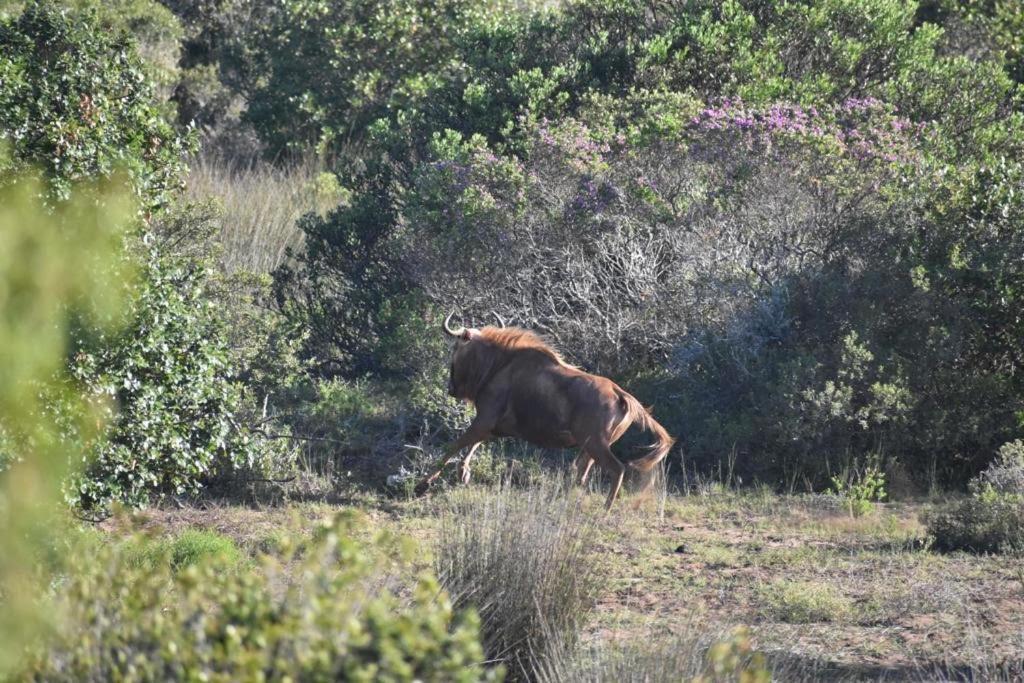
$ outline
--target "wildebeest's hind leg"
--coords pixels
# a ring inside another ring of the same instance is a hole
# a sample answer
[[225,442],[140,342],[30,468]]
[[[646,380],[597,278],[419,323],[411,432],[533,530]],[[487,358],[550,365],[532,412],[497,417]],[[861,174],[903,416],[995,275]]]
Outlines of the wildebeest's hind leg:
[[[467,431],[446,448],[443,456],[439,459],[437,469],[430,475],[419,482],[414,490],[416,495],[422,495],[429,487],[443,472],[448,465],[458,459],[457,455],[463,448],[472,447],[474,451],[476,446],[490,436],[490,428],[485,428],[475,419]],[[472,450],[467,458],[473,455]]]
[[583,447],[580,451],[572,465],[575,481],[581,486],[585,485],[594,462],[594,458]]
[[623,482],[625,467],[612,452],[609,445],[605,441],[588,445],[587,450],[592,458],[597,461],[598,465],[611,476],[611,488],[606,503],[606,509],[610,509],[618,494]]

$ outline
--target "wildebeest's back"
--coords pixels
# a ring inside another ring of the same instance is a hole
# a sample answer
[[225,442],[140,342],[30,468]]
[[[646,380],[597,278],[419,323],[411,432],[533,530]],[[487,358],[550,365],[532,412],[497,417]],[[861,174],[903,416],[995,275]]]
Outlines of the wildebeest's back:
[[578,430],[576,425],[581,413],[605,412],[616,399],[611,389],[599,385],[602,379],[562,364],[541,353],[524,350],[506,367],[507,375],[496,380],[508,382],[509,390],[507,407],[498,424],[497,432],[502,435],[520,437],[543,447],[569,447],[581,445],[574,435]]

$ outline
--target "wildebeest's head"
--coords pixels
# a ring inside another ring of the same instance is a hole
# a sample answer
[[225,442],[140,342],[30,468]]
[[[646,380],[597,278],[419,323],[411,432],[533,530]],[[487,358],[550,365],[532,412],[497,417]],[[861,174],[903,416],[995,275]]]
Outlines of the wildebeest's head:
[[480,333],[478,329],[461,327],[454,329],[450,327],[450,322],[455,313],[451,313],[446,318],[443,325],[444,332],[453,340],[450,363],[448,391],[450,396],[461,399],[472,400],[475,396],[482,366],[485,361],[483,357],[485,350],[482,345],[474,342],[479,339]]

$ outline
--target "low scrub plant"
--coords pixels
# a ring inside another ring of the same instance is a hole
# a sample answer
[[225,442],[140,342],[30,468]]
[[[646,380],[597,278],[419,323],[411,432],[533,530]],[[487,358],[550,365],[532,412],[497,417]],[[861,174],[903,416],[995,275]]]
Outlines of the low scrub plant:
[[885,475],[878,467],[868,466],[862,471],[856,471],[846,476],[837,475],[832,477],[832,490],[843,502],[851,516],[860,517],[871,512],[874,508],[874,502],[884,500],[886,496],[885,485]]
[[[62,619],[53,640],[36,649],[18,679],[39,681],[308,680],[468,681],[500,680],[501,671],[485,669],[474,614],[457,614],[434,578],[422,575],[407,593],[395,585],[401,571],[409,568],[410,548],[383,536],[365,545],[352,540],[352,518],[340,517],[322,530],[300,559],[292,557],[280,561],[299,562],[299,569],[285,577],[278,562],[265,557],[260,568],[230,568],[224,553],[207,553],[194,564],[181,563],[179,570],[166,563],[129,564],[119,545],[100,546],[89,558],[82,558],[54,597]],[[185,534],[173,545],[175,556],[208,547],[213,535]]]
[[550,479],[541,485],[527,490],[508,488],[459,490],[452,495],[443,514],[435,560],[436,572],[458,607],[474,607],[480,614],[482,644],[489,660],[505,662],[513,679],[530,678],[556,647],[573,647],[580,629],[595,603],[601,573],[589,549],[595,526],[581,506],[580,497]]
[[790,581],[782,580],[763,586],[761,592],[764,610],[767,616],[780,622],[799,624],[822,622],[840,622],[848,619],[853,611],[853,603],[830,586],[823,583]]
[[934,512],[927,519],[928,529],[934,540],[933,548],[943,551],[962,550],[975,553],[995,553],[1024,554],[1024,497],[988,490],[978,495],[974,495],[945,509]]
[[1024,442],[1017,440],[1003,445],[993,463],[969,483],[970,497],[934,512],[927,517],[928,531],[934,539],[934,548],[944,551],[961,550],[978,553],[995,553],[1024,554]]

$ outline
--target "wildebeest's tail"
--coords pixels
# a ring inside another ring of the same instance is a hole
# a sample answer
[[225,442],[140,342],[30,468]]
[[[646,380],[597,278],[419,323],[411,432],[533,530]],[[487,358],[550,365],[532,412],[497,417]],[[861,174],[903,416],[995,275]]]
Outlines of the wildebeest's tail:
[[619,397],[626,410],[626,419],[630,422],[655,435],[656,441],[650,445],[648,453],[642,457],[628,461],[628,465],[642,472],[649,472],[665,458],[675,441],[636,398],[620,388]]

